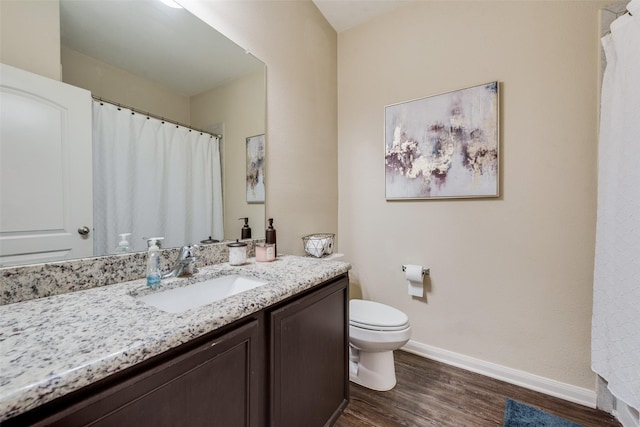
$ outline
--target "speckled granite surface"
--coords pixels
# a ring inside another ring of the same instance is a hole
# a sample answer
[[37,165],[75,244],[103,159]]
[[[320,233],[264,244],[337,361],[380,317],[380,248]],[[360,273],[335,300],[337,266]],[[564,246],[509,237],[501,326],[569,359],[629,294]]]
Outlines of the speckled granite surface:
[[233,267],[225,263],[201,268],[195,279],[174,278],[163,281],[156,292],[219,276],[230,274],[240,274],[269,280],[268,284],[180,314],[166,313],[135,299],[132,295],[141,295],[150,292],[143,279],[0,306],[0,421],[26,411],[170,349],[346,272],[351,266],[344,262],[320,260],[309,257],[283,256],[271,263],[256,263],[254,257],[245,266]]
[[[0,268],[0,305],[66,293],[101,286],[133,280],[144,277],[146,272],[146,252],[133,253],[22,266]],[[198,266],[217,264],[228,260],[228,249],[225,242],[215,244],[199,245],[197,252]],[[161,268],[165,271],[169,271],[179,252],[179,248],[171,248],[160,251],[161,259]],[[254,256],[255,244],[265,239],[246,240],[248,244],[248,256]]]

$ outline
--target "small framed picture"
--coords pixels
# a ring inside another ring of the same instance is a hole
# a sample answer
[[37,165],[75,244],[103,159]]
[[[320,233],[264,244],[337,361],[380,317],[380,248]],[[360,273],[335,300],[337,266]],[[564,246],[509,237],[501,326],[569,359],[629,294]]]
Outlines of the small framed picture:
[[246,138],[246,201],[249,203],[264,203],[265,199],[265,182],[264,178],[265,152],[265,139],[264,134]]

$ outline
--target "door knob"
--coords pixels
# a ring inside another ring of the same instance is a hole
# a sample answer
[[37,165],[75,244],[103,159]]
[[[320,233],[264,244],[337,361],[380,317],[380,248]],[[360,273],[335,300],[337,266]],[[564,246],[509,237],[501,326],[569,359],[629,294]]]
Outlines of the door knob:
[[81,235],[85,236],[89,234],[90,232],[90,231],[89,227],[85,226],[81,226],[83,227],[78,228],[78,233]]

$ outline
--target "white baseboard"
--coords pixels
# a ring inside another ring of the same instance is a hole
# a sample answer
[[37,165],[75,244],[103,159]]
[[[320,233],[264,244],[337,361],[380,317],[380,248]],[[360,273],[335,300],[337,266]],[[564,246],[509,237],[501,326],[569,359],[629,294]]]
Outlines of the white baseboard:
[[596,408],[596,392],[591,390],[571,385],[529,373],[449,351],[410,340],[402,349],[408,352],[430,359],[467,370],[529,389],[543,393],[592,408]]

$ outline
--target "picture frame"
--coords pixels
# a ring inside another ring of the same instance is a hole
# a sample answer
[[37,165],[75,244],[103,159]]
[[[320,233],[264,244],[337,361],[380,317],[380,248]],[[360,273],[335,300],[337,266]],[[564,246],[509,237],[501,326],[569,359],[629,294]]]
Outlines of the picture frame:
[[495,81],[479,85],[387,106],[384,113],[385,173],[385,200],[398,200],[500,197],[499,181],[500,147],[499,130],[499,83]]
[[265,203],[265,181],[264,177],[265,161],[265,134],[246,137],[246,199],[247,203]]

